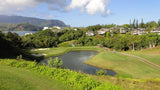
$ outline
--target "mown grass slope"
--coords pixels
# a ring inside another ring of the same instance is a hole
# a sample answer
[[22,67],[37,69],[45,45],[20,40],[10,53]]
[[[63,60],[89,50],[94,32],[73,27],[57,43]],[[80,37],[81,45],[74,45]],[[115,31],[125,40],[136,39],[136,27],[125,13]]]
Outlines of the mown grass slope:
[[[43,65],[39,64],[35,62],[31,62],[22,60],[16,60],[4,59],[0,59],[0,65],[9,66],[14,68],[8,68],[6,71],[5,68],[7,67],[0,69],[4,74],[1,74],[1,80],[2,78],[0,85],[1,83],[0,88],[3,89],[12,89],[16,90],[20,88],[20,90],[23,88],[26,89],[40,90],[38,89],[47,90],[49,89],[54,90],[64,90],[68,89],[66,86],[74,88],[74,90],[114,90],[122,90],[124,89],[118,86],[107,83],[101,83],[98,81],[90,77],[85,74],[80,73],[66,69],[61,69],[53,68]],[[15,85],[13,86],[10,84],[14,83]],[[29,71],[32,71],[29,73],[25,73]],[[17,70],[13,70],[16,68],[18,68]],[[21,71],[16,71],[19,69]],[[61,82],[59,82],[55,81],[57,80]],[[43,77],[41,76],[38,75],[43,75]],[[11,77],[9,76],[10,74],[11,76]],[[62,85],[61,83],[62,81]],[[51,85],[51,89],[50,87]],[[17,82],[19,83],[16,83]],[[55,85],[52,85],[53,84]]]
[[71,90],[71,88],[66,86],[62,82],[47,78],[46,77],[33,72],[31,72],[28,70],[23,69],[19,69],[12,67],[4,66],[0,65],[0,90],[2,89],[7,90]]
[[123,53],[125,53],[135,55],[145,59],[151,62],[160,66],[160,46],[150,49],[148,49],[140,51],[129,51]]
[[149,64],[141,61],[136,58],[130,56],[122,55],[118,53],[110,52],[102,52],[100,53],[87,61],[85,61],[85,63],[99,67],[103,68],[107,69],[106,68],[114,70],[117,72],[118,72],[118,76],[124,77],[137,78],[159,78],[160,76],[160,69],[156,68],[157,67],[152,66]]

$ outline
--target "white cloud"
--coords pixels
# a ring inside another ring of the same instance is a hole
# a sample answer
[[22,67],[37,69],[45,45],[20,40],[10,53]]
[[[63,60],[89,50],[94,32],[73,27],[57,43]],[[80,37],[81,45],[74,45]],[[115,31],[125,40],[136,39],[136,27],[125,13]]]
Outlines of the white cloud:
[[47,5],[49,10],[61,10],[65,8],[66,4],[66,0],[0,0],[0,14],[16,14],[22,11],[28,10],[30,9],[34,9],[41,4],[42,4],[42,3]]
[[111,12],[109,8],[107,11],[102,13],[102,16],[105,17],[111,14]]
[[[47,5],[48,10],[51,11],[70,11],[74,9],[80,9],[81,12],[85,12],[91,15],[94,15],[98,13],[101,13],[103,17],[104,16],[109,15],[111,11],[106,9],[108,6],[110,2],[110,0],[0,0],[0,14],[15,15],[25,14],[30,12],[31,13],[35,13],[37,14],[41,12],[38,12],[39,10],[38,11],[36,10],[41,8],[36,8],[39,6],[43,4],[45,4],[46,7]],[[69,3],[69,5],[66,4]]]
[[106,8],[110,3],[110,0],[72,0],[69,6],[66,7],[66,10],[71,11],[69,10],[76,9],[80,9],[81,12],[85,12],[84,11],[91,15],[94,15],[98,13],[102,13],[102,15],[109,15],[110,14],[110,10],[108,9],[107,11]]

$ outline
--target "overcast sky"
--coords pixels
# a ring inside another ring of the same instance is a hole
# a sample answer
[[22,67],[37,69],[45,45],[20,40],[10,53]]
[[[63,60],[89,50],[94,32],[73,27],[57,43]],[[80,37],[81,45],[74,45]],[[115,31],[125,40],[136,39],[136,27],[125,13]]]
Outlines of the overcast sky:
[[63,21],[68,25],[82,27],[90,25],[101,24],[111,24],[113,23],[118,24],[122,24],[129,23],[130,19],[139,19],[139,21],[143,18],[145,22],[151,21],[153,20],[157,21],[160,17],[160,11],[159,13],[160,7],[160,0],[0,0],[0,14],[5,15],[17,15],[24,16],[41,18],[46,19],[58,19]]

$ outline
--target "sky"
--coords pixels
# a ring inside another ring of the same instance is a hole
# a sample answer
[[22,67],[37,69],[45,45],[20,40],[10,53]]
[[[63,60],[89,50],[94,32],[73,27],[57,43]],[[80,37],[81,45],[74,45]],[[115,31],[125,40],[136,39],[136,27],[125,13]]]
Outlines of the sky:
[[3,15],[14,15],[31,17],[35,17],[45,19],[57,19],[63,21],[64,23],[73,27],[85,27],[91,25],[102,24],[116,24],[120,25],[125,24],[129,24],[130,20],[137,19],[138,19],[140,23],[142,17],[144,22],[154,21],[158,21],[160,18],[160,11],[159,13],[160,7],[160,0],[0,0],[0,14]]

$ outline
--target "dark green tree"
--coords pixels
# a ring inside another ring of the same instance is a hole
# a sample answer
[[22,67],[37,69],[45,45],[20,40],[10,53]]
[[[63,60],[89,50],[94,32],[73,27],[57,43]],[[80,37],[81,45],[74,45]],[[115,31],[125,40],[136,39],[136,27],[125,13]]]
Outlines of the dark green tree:
[[136,24],[136,28],[139,28],[138,20],[137,18]]
[[160,18],[158,21],[158,27],[160,27]]
[[136,23],[135,24],[136,20],[134,18],[132,26],[134,28],[137,26],[135,25]]

